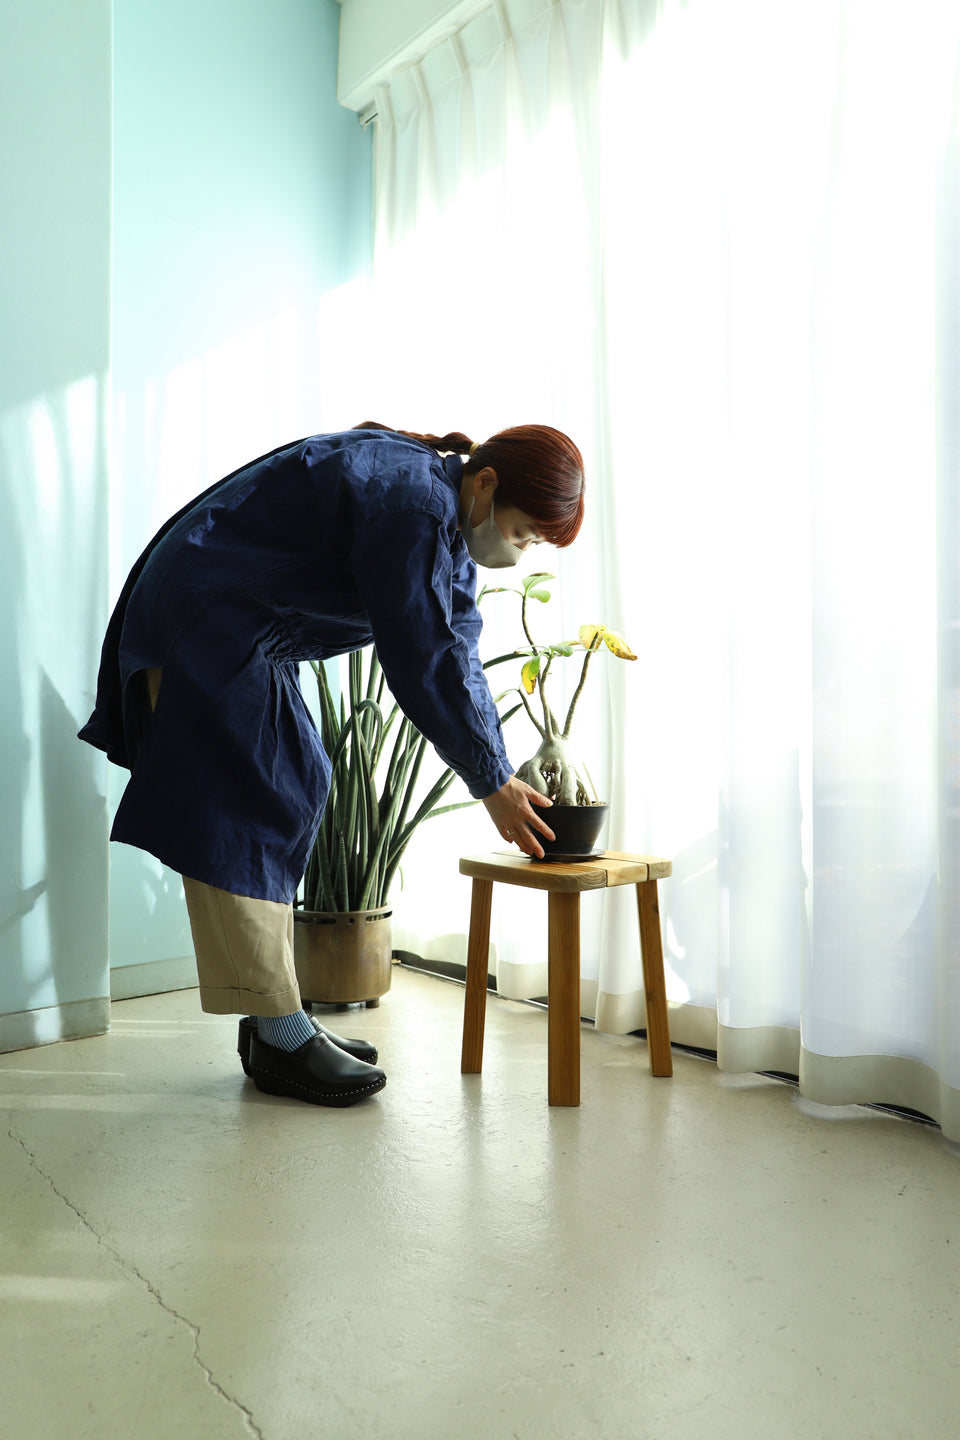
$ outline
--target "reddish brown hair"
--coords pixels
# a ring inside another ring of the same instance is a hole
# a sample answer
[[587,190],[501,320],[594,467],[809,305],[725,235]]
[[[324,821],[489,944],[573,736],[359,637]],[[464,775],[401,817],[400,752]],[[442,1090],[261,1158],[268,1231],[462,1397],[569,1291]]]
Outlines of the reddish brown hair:
[[[400,430],[396,431],[441,453],[453,453],[470,456],[464,473],[475,474],[487,467],[494,469],[498,481],[496,498],[499,505],[516,507],[531,519],[544,539],[559,547],[570,545],[578,534],[583,519],[585,486],[582,457],[578,447],[562,432],[545,425],[526,425],[505,429],[476,446],[463,432],[451,432],[442,436]],[[388,430],[392,428],[367,420],[355,428]]]

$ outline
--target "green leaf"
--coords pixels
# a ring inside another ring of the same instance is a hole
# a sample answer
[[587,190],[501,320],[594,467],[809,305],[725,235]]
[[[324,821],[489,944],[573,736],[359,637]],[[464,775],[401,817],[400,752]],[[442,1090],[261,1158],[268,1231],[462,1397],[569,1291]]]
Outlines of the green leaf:
[[501,717],[501,723],[505,724],[512,716],[516,714],[523,708],[522,704],[517,704],[507,711]]
[[510,593],[520,594],[521,592],[513,587],[501,586],[490,586],[484,585],[477,596],[478,604],[487,594]]
[[470,799],[472,800],[457,802],[431,810],[424,818],[426,820],[464,808],[468,808],[476,805],[480,803],[477,799]]
[[482,667],[484,670],[498,664],[508,661],[513,661],[525,655],[529,655],[534,653],[532,647],[523,647],[483,662]]
[[526,576],[521,581],[524,593],[529,593],[534,587],[539,585],[543,581],[547,581],[556,578],[553,574],[546,572],[537,572]]
[[367,909],[385,902],[401,856],[419,823],[446,808],[437,804],[457,777],[448,766],[421,797],[416,793],[422,764],[429,749],[427,741],[399,709],[385,688],[383,673],[372,646],[349,657],[349,683],[335,699],[322,663],[310,662],[318,686],[321,737],[331,764],[330,790],[316,842],[303,878],[305,908],[333,911]]

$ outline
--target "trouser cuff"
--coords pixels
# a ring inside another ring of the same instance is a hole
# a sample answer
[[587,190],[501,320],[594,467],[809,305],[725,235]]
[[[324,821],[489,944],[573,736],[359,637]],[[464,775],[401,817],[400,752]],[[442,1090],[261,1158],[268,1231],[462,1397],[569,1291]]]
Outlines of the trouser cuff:
[[209,987],[201,986],[199,991],[201,1007],[205,1013],[222,1015],[229,1014],[275,1016],[289,1015],[303,1007],[298,985],[279,992],[263,994],[236,987]]

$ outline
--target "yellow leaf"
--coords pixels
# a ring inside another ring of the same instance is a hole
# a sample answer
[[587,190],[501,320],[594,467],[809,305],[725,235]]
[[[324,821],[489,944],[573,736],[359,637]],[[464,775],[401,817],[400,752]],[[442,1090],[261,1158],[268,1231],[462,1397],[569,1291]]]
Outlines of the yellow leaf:
[[528,695],[533,693],[535,686],[537,677],[540,667],[540,656],[534,656],[524,664],[522,668],[521,677],[522,684],[525,691]]
[[590,649],[594,647],[598,640],[604,633],[604,626],[595,624],[589,624],[580,626],[578,634],[578,642],[586,649]]
[[605,629],[603,639],[608,649],[618,657],[627,660],[635,660],[637,657],[622,636],[614,632]]

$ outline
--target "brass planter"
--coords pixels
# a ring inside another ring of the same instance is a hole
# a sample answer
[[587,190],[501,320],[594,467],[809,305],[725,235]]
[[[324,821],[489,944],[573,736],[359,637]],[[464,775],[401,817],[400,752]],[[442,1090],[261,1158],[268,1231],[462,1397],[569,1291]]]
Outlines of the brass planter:
[[392,948],[391,906],[352,912],[322,912],[294,909],[294,959],[301,995],[305,1004],[318,1003],[347,1004],[361,1002],[372,1008],[379,1003],[379,997],[390,989]]

